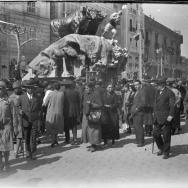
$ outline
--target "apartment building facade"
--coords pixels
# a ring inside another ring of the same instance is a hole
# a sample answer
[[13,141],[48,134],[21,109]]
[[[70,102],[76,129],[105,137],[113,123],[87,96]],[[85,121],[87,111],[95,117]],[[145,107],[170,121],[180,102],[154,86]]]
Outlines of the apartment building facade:
[[[24,34],[20,35],[20,43],[27,41],[32,38],[36,39],[24,44],[20,50],[20,56],[25,56],[26,63],[28,63],[43,49],[50,44],[50,2],[42,2],[36,1],[38,2],[0,2],[0,20],[3,21],[16,24],[21,27],[25,29]],[[17,59],[17,46],[15,37],[8,35],[4,34],[0,32],[0,78],[9,78],[10,66],[13,59]]]
[[179,33],[181,32],[174,31],[156,21],[150,17],[146,15],[145,16],[145,49],[143,65],[145,72],[149,77],[153,77],[155,78],[161,76],[174,77],[181,78],[182,76],[181,51],[181,45],[183,42],[183,36]]

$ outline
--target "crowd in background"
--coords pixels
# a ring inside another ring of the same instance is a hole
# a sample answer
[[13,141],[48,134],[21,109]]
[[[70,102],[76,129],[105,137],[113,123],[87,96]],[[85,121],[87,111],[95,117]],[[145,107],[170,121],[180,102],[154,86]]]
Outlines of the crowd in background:
[[[170,153],[170,149],[171,135],[177,134],[181,133],[180,118],[181,114],[187,114],[188,110],[188,91],[186,94],[186,83],[172,78],[163,78],[156,80],[143,80],[142,82],[138,80],[130,81],[124,79],[115,83],[111,82],[104,85],[103,81],[98,81],[92,80],[87,83],[83,80],[77,80],[75,81],[67,79],[62,81],[49,82],[32,79],[21,83],[17,81],[12,84],[12,91],[7,90],[7,83],[1,79],[0,84],[0,171],[9,169],[9,152],[13,149],[15,158],[19,158],[19,153],[25,150],[27,159],[35,159],[35,154],[37,150],[37,144],[40,144],[40,136],[45,135],[51,138],[51,148],[59,145],[58,135],[65,133],[65,144],[74,144],[91,143],[87,150],[92,152],[96,151],[102,147],[110,147],[114,145],[116,140],[120,138],[120,133],[129,134],[135,133],[137,146],[142,148],[145,144],[145,136],[153,136],[159,150],[158,155],[163,155],[164,160],[168,158]],[[82,132],[81,143],[77,137],[77,130],[80,125]],[[15,142],[17,147],[12,148]],[[22,144],[25,143],[25,149]]]

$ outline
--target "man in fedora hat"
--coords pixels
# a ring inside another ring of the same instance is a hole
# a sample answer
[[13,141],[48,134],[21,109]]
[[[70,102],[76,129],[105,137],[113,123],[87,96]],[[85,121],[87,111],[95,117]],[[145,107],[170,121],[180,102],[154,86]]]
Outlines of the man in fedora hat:
[[[20,96],[17,106],[18,106],[20,114],[22,118],[22,123],[25,141],[26,143],[26,158],[32,159],[32,152],[33,152],[31,147],[32,143],[31,136],[32,127],[37,126],[37,121],[39,118],[39,114],[40,108],[39,104],[40,104],[35,96],[33,95],[34,91],[34,86],[35,86],[31,79],[23,83],[23,87],[25,87],[27,92]],[[36,143],[36,140],[35,141]]]
[[19,113],[19,109],[17,107],[18,101],[22,93],[22,90],[20,81],[15,81],[17,82],[14,82],[12,87],[14,91],[13,92],[9,97],[9,99],[12,103],[14,106],[16,114],[15,112],[15,114],[13,124],[14,122],[14,135],[16,139],[16,145],[15,158],[19,157],[18,156],[19,148],[21,147],[22,135],[23,135],[22,132],[22,124],[21,119]]
[[156,93],[154,105],[154,128],[153,132],[154,140],[155,140],[158,147],[159,151],[157,154],[159,157],[159,155],[163,155],[163,159],[167,159],[169,158],[171,139],[171,126],[174,114],[174,110],[175,98],[174,94],[170,89],[166,87],[166,79],[164,78],[162,78],[158,80],[158,90]]

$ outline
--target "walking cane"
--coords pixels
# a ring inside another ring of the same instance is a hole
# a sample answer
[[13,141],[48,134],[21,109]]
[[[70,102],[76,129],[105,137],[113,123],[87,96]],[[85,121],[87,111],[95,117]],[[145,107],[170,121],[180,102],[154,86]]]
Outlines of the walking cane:
[[152,155],[154,151],[154,141],[155,143],[154,134],[154,125],[153,125],[152,138]]
[[154,141],[154,136],[153,134],[152,141],[152,155],[154,151],[154,145],[155,139]]

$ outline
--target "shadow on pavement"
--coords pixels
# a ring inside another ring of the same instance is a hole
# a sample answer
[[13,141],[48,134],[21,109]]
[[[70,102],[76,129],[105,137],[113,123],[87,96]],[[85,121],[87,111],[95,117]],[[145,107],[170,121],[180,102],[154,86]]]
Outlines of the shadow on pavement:
[[0,179],[2,178],[6,178],[16,173],[18,169],[23,170],[31,170],[40,166],[52,163],[58,161],[61,157],[62,156],[58,156],[51,158],[47,158],[35,160],[31,160],[26,163],[17,165],[13,167],[12,167],[7,171],[0,174]]
[[[119,140],[115,140],[115,144],[113,146],[110,144],[109,143],[108,147],[103,147],[99,149],[101,150],[105,150],[109,149],[113,147],[114,148],[121,148],[128,144],[131,144],[132,143],[136,145],[136,139],[134,138],[123,138],[122,140],[122,138]],[[145,138],[145,144],[144,146],[148,145],[152,143],[152,138]],[[107,141],[110,143],[111,143],[111,140]]]
[[[52,148],[50,146],[42,147],[37,149],[36,155],[34,155],[34,159],[36,156],[36,159],[34,160],[28,160],[25,158],[21,158],[10,160],[10,166],[15,165],[15,166],[9,168],[11,169],[6,172],[4,172],[0,174],[0,178],[5,178],[17,172],[17,169],[26,170],[31,170],[38,167],[42,165],[49,164],[58,161],[61,157],[62,156],[57,156],[49,158],[46,158],[46,155],[47,156],[51,156],[49,155],[61,153],[75,148],[76,148],[80,147],[76,145],[72,146],[61,147],[66,145],[62,144],[64,143],[60,144],[56,147]],[[24,164],[19,164],[22,163],[25,162]],[[41,158],[44,157],[45,157],[45,158]]]
[[172,153],[170,157],[175,157],[182,154],[188,154],[188,145],[176,145],[171,147],[171,151]]

